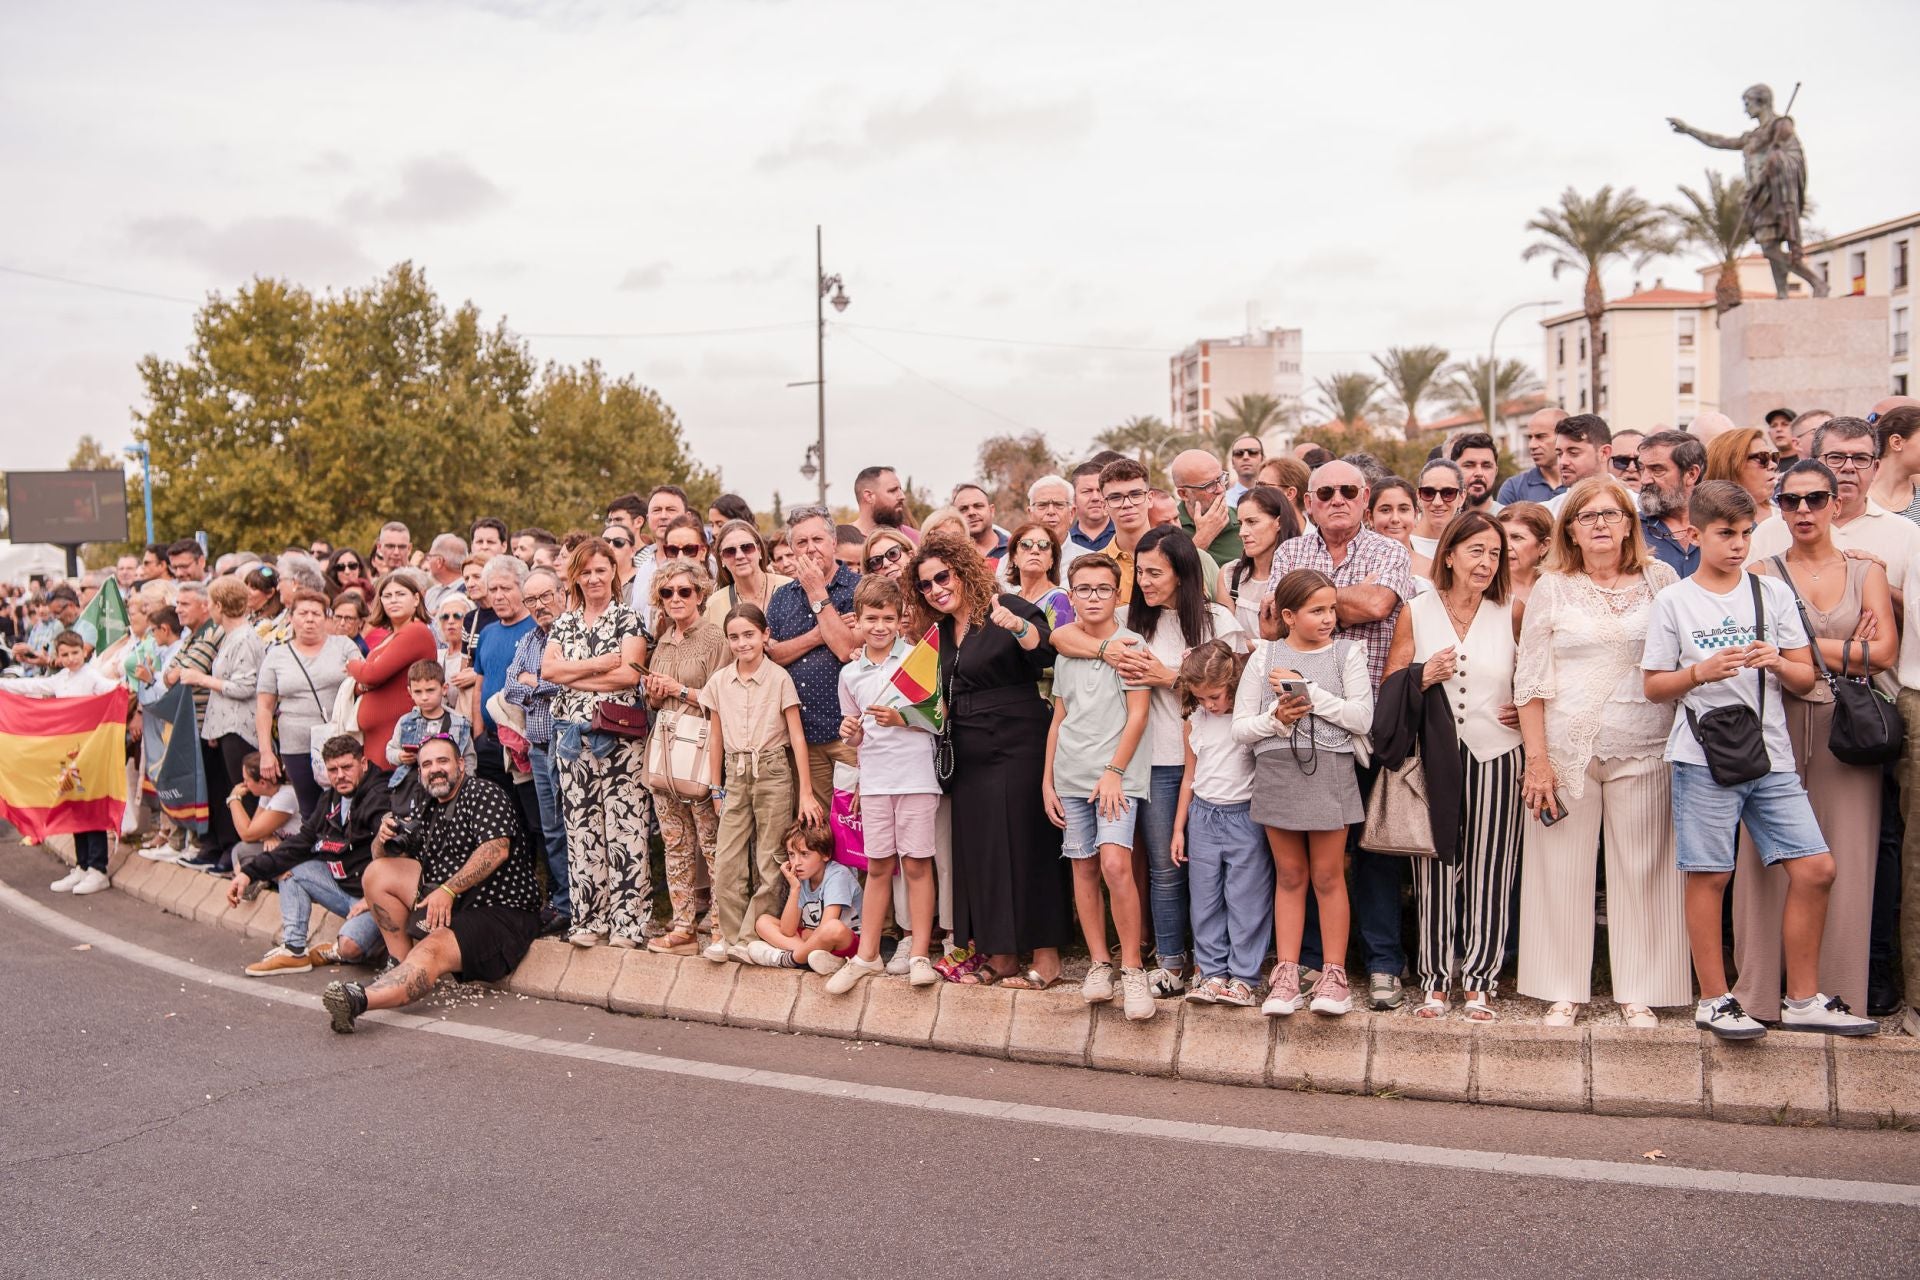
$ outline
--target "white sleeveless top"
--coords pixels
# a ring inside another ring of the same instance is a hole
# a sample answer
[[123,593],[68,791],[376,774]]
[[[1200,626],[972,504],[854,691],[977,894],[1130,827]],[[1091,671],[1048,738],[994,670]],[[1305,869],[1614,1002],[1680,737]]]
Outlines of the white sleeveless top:
[[1416,664],[1449,647],[1456,648],[1455,674],[1442,684],[1456,721],[1456,734],[1478,761],[1490,761],[1522,745],[1520,732],[1500,724],[1499,709],[1513,702],[1513,677],[1517,656],[1511,604],[1497,605],[1483,597],[1464,641],[1458,637],[1439,592],[1429,592],[1416,596],[1407,606],[1411,616]]

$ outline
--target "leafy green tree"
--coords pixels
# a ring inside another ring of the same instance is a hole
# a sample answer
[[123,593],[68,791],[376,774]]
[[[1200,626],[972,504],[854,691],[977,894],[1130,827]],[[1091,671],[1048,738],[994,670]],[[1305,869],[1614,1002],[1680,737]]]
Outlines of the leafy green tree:
[[1606,305],[1601,273],[1611,259],[1623,258],[1636,267],[1675,248],[1666,215],[1629,187],[1616,193],[1611,185],[1603,185],[1590,198],[1569,187],[1562,193],[1558,207],[1542,207],[1525,226],[1542,237],[1522,250],[1523,262],[1545,256],[1556,278],[1565,269],[1584,273],[1583,310],[1589,325],[1590,384],[1594,411],[1604,411],[1601,396],[1602,324]]
[[1388,389],[1405,415],[1404,431],[1410,438],[1419,427],[1419,409],[1449,358],[1449,352],[1436,345],[1426,344],[1409,347],[1390,346],[1385,354],[1372,357]]
[[231,296],[213,295],[195,318],[193,341],[179,360],[150,355],[139,364],[148,400],[136,433],[151,448],[158,534],[171,538],[205,528],[216,551],[244,546],[263,551],[318,536],[366,546],[386,519],[407,522],[420,544],[441,530],[463,530],[478,513],[559,530],[586,524],[614,494],[665,482],[681,483],[703,504],[718,490],[714,476],[688,458],[678,422],[655,393],[629,379],[608,379],[597,366],[537,368],[523,343],[499,323],[487,328],[472,302],[449,312],[414,265],[403,262],[370,287],[317,297],[295,284],[257,278]]
[[1226,399],[1226,413],[1215,414],[1210,438],[1204,442],[1224,457],[1235,440],[1243,436],[1263,438],[1265,432],[1288,421],[1289,411],[1279,398],[1265,393],[1251,393]]
[[1041,432],[1031,431],[1021,435],[1005,434],[988,438],[979,446],[978,465],[981,480],[994,504],[996,520],[1004,525],[1023,516],[1027,507],[1027,491],[1033,481],[1045,475],[1062,473],[1066,469]]
[[1676,241],[1712,252],[1721,265],[1715,291],[1716,311],[1721,314],[1741,304],[1743,297],[1737,261],[1750,238],[1745,216],[1746,185],[1743,177],[1728,179],[1710,169],[1706,171],[1707,187],[1704,193],[1681,184],[1678,189],[1685,202],[1669,204],[1662,207]]
[[1365,372],[1351,371],[1316,379],[1314,384],[1323,408],[1336,422],[1357,430],[1369,427],[1371,416],[1378,408],[1380,395],[1384,385],[1381,379]]

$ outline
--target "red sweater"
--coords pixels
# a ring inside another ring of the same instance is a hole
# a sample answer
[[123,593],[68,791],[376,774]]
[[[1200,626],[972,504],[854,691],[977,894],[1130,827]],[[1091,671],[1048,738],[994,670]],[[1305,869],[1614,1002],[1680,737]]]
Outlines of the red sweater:
[[347,673],[364,689],[357,722],[364,736],[366,759],[384,769],[392,769],[385,750],[399,719],[413,708],[408,686],[407,670],[415,661],[437,659],[438,651],[430,626],[417,620],[406,623],[364,657],[346,664]]

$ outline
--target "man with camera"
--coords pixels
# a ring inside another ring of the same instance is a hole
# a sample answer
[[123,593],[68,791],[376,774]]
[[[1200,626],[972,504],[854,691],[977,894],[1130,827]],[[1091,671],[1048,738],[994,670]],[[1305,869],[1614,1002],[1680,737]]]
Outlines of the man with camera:
[[[278,887],[283,927],[282,943],[244,971],[251,977],[299,973],[333,963],[368,963],[379,957],[383,941],[362,897],[362,874],[374,857],[375,837],[391,806],[386,775],[366,761],[360,740],[342,733],[326,740],[321,751],[327,787],[295,835],[237,865],[226,895],[229,903],[237,906],[255,884]],[[316,904],[346,918],[332,947],[308,947],[311,907]]]
[[415,762],[428,800],[409,820],[386,814],[373,841],[374,860],[362,876],[368,907],[396,964],[373,983],[332,982],[322,996],[335,1032],[353,1032],[356,1017],[370,1009],[395,1008],[424,998],[441,976],[451,973],[468,980],[493,981],[508,975],[524,956],[538,932],[540,900],[532,855],[511,799],[495,783],[467,774],[458,744],[444,734],[421,742]]

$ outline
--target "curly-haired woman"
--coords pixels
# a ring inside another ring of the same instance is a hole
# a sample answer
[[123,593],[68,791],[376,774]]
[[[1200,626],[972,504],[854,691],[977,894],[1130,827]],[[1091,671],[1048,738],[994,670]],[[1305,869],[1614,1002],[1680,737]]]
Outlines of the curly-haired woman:
[[912,593],[912,634],[937,625],[954,757],[952,785],[954,935],[989,957],[986,981],[1015,975],[1020,952],[1033,952],[1031,985],[1049,984],[1059,975],[1059,947],[1068,934],[1067,893],[1058,833],[1047,816],[1036,781],[1043,773],[1050,716],[1036,683],[1053,659],[1046,613],[1019,596],[1001,592],[985,559],[966,537],[938,531],[925,537],[904,575]]

